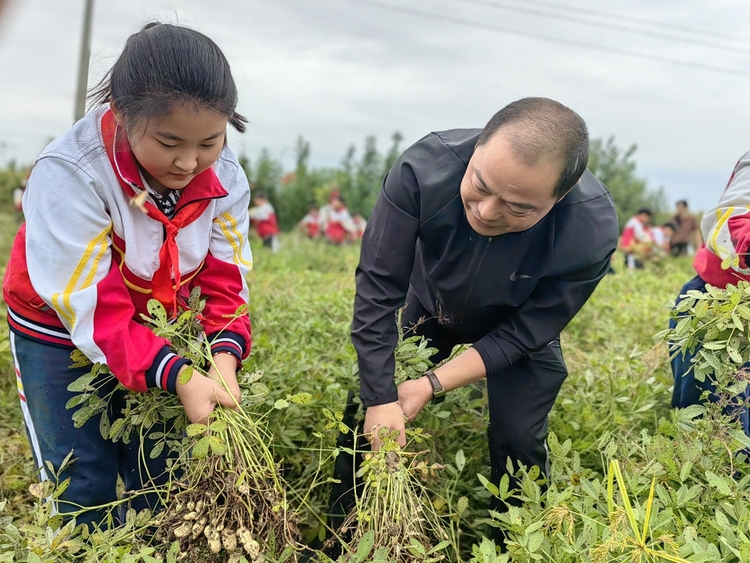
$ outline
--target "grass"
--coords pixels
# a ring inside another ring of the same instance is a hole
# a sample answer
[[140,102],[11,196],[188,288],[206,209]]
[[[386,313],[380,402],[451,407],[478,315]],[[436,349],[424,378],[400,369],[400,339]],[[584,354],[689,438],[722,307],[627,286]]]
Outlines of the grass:
[[[311,403],[270,411],[269,429],[276,439],[275,452],[281,457],[286,480],[292,484],[291,500],[304,500],[305,508],[299,513],[299,526],[307,541],[322,537],[335,447],[336,431],[324,428],[327,420],[324,410],[343,411],[348,390],[355,389],[355,355],[349,337],[358,249],[355,245],[341,248],[293,237],[284,237],[282,251],[274,255],[253,242],[255,267],[249,278],[254,343],[249,369],[261,369],[270,392],[268,406],[290,393],[310,393]],[[620,268],[617,274],[605,278],[588,304],[563,332],[562,347],[570,373],[551,416],[550,428],[562,443],[570,438],[574,450],[580,451],[582,468],[607,473],[597,446],[603,432],[615,432],[624,438],[637,436],[644,428],[655,433],[658,417],[668,414],[671,383],[666,347],[652,337],[666,326],[670,305],[683,283],[695,274],[686,258],[634,272]],[[429,492],[435,510],[451,521],[466,550],[475,540],[485,518],[488,492],[476,477],[477,473],[488,474],[488,453],[486,443],[486,395],[482,384],[451,393],[443,406],[429,407],[414,423],[433,435],[428,461],[446,465],[446,478]],[[27,513],[33,499],[26,490],[35,478],[24,433],[11,362],[6,348],[0,355],[0,472],[0,500],[7,499],[12,517]],[[13,217],[0,214],[0,263],[4,262],[11,246]],[[0,345],[6,341],[7,328],[1,326]]]

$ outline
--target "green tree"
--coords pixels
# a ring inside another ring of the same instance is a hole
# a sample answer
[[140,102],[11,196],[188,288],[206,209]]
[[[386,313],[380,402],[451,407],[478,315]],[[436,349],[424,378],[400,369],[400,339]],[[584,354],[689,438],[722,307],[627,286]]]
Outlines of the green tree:
[[315,197],[315,185],[319,182],[318,178],[320,174],[316,171],[310,171],[309,160],[311,151],[309,142],[300,136],[297,141],[295,152],[296,165],[294,172],[286,175],[282,178],[279,202],[277,210],[281,230],[292,230],[307,212]]
[[601,139],[595,139],[591,140],[588,168],[610,191],[615,202],[618,215],[620,229],[624,227],[625,222],[641,208],[648,207],[655,216],[663,213],[666,209],[665,196],[662,189],[653,190],[648,187],[646,180],[637,176],[636,171],[636,164],[632,157],[637,149],[637,145],[631,145],[628,149],[623,149],[616,144],[613,136],[605,141]]
[[248,178],[252,193],[262,192],[266,194],[274,208],[278,210],[280,203],[280,190],[281,180],[283,173],[283,167],[281,163],[273,158],[267,149],[263,148],[254,166],[249,158],[243,155],[238,159]]

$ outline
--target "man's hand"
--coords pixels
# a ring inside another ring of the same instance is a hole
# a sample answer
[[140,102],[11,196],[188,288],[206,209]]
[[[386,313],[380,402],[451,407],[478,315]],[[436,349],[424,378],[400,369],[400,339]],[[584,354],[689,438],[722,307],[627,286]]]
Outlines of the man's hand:
[[[176,386],[176,392],[184,407],[189,420],[193,423],[206,424],[208,417],[219,404],[228,408],[236,408],[236,403],[234,397],[225,391],[222,384],[195,371],[187,384],[181,384],[178,379]],[[184,370],[188,366],[184,366],[180,371]]]
[[236,358],[232,354],[226,353],[220,353],[213,356],[213,363],[216,367],[212,364],[208,371],[208,377],[220,383],[223,379],[227,388],[238,404],[241,399],[241,392],[236,378],[237,362]]
[[433,391],[432,386],[426,376],[417,379],[404,381],[398,387],[399,403],[404,414],[411,422],[416,416],[433,397]]
[[379,430],[384,427],[388,428],[391,431],[399,431],[399,437],[396,442],[402,447],[406,446],[405,425],[404,414],[398,402],[393,402],[375,406],[367,407],[364,425],[364,433],[366,437],[370,442],[373,451],[377,451],[382,445],[382,441],[377,435]]

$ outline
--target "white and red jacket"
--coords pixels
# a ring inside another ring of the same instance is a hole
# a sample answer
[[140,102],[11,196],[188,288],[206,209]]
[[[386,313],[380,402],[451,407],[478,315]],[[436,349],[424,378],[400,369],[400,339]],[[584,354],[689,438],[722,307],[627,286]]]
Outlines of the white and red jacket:
[[314,238],[318,236],[320,231],[320,219],[319,215],[314,215],[309,213],[300,221],[300,225],[304,228],[305,235],[309,238]]
[[330,209],[327,214],[324,233],[327,238],[336,243],[342,243],[346,238],[348,234],[353,234],[356,230],[353,220],[347,208],[344,207],[338,210]]
[[279,234],[279,230],[277,218],[275,210],[269,201],[259,206],[251,208],[248,213],[251,220],[261,239],[265,240],[271,237]]
[[620,247],[626,253],[631,252],[631,247],[636,244],[654,242],[648,230],[637,215],[630,218],[625,225],[620,240]]
[[168,341],[141,324],[148,300],[158,298],[171,314],[178,303],[183,303],[192,288],[199,286],[206,301],[202,322],[214,353],[229,352],[239,360],[249,355],[251,327],[247,314],[232,318],[239,307],[247,303],[248,293],[245,277],[253,265],[247,238],[249,187],[245,174],[230,149],[224,149],[213,167],[196,176],[181,193],[174,218],[169,220],[147,199],[148,216],[129,202],[144,189],[138,166],[124,135],[108,109],[102,108],[84,117],[67,134],[52,142],[41,154],[28,181],[24,199],[26,221],[16,237],[2,287],[12,331],[50,345],[80,349],[92,362],[105,362],[124,387],[140,392],[155,387],[174,392],[178,370],[189,361],[171,352]]
[[[750,281],[750,262],[747,257],[750,252],[750,151],[740,158],[716,207],[706,212],[701,223],[701,228],[705,242],[704,246],[698,250],[694,259],[694,267],[701,278],[709,284],[719,287],[724,287],[728,284],[736,284],[739,279]],[[728,268],[722,268],[723,260],[728,260]]]

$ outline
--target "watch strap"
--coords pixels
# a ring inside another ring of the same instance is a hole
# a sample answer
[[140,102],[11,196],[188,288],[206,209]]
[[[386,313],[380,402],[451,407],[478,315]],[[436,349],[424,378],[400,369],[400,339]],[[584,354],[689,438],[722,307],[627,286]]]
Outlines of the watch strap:
[[444,401],[446,393],[440,382],[435,374],[431,369],[423,374],[427,377],[431,384],[433,392],[433,397],[432,402],[435,404],[439,404]]

